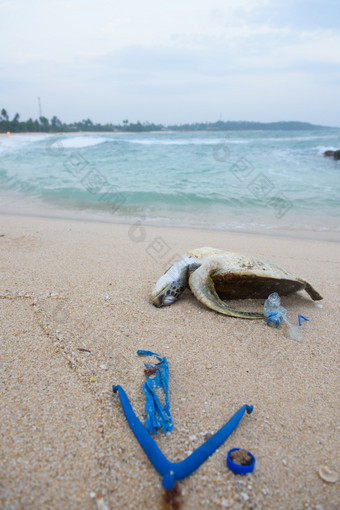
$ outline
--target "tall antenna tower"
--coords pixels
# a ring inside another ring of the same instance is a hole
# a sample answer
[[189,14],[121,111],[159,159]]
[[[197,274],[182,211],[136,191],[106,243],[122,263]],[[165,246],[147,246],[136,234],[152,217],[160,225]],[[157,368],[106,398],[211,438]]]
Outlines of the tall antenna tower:
[[39,119],[42,115],[42,113],[41,102],[40,97],[36,98],[38,99],[38,105],[39,115]]

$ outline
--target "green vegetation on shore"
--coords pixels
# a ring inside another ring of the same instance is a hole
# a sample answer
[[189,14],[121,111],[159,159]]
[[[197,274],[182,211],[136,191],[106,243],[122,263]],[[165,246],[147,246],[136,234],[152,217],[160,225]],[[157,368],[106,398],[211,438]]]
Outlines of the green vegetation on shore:
[[246,121],[223,121],[173,125],[166,125],[143,122],[130,123],[128,120],[124,120],[121,124],[117,125],[110,123],[104,124],[94,123],[89,119],[83,120],[79,122],[69,123],[63,123],[58,117],[54,116],[50,119],[42,116],[35,120],[31,118],[25,121],[20,120],[20,116],[17,112],[11,121],[7,112],[3,107],[0,116],[0,133],[19,133],[42,132],[46,133],[71,132],[139,132],[162,131],[168,130],[175,131],[212,131],[277,130],[301,130],[324,129],[327,127],[303,122],[293,121],[286,121],[266,123]]

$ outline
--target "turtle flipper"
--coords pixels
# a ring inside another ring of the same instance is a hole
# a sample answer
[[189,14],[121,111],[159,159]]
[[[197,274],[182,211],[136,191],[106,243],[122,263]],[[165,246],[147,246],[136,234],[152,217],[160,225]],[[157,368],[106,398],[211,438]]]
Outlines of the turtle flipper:
[[215,289],[213,281],[210,275],[216,268],[212,267],[210,270],[203,264],[202,266],[191,274],[189,278],[189,286],[192,292],[200,302],[209,308],[219,313],[229,316],[247,319],[263,319],[264,315],[260,313],[254,312],[240,311],[229,306],[223,301],[219,297]]
[[303,280],[302,281],[304,282],[305,286],[305,290],[310,296],[314,301],[321,300],[324,298],[307,282]]

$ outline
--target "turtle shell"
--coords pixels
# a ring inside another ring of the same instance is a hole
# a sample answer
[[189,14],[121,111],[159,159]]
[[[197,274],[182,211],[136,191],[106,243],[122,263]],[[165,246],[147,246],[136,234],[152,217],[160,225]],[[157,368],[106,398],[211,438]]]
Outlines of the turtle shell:
[[323,299],[308,282],[290,273],[274,263],[252,255],[224,251],[208,247],[191,250],[187,254],[201,261],[201,267],[190,275],[189,282],[190,288],[196,297],[207,306],[212,307],[215,300],[214,310],[224,312],[216,309],[216,303],[215,298],[226,299],[267,298],[272,292],[276,292],[280,295],[288,295],[297,291],[305,289],[314,300]]
[[188,252],[189,255],[202,260],[202,264],[207,264],[217,267],[210,272],[216,292],[221,299],[267,298],[270,293],[275,291],[282,295],[286,295],[301,290],[305,287],[305,282],[285,270],[272,262],[250,255],[226,251],[205,247]]

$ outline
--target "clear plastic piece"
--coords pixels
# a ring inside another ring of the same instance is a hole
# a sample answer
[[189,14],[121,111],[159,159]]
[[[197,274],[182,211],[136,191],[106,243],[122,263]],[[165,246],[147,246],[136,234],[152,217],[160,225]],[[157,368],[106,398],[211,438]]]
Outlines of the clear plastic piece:
[[272,327],[278,327],[283,320],[286,326],[285,331],[287,337],[297,341],[301,341],[302,337],[299,331],[295,326],[291,325],[286,316],[286,309],[280,305],[280,297],[277,292],[270,294],[264,304],[264,314],[267,318],[267,324]]

